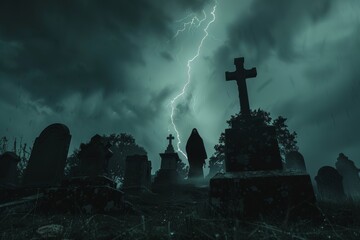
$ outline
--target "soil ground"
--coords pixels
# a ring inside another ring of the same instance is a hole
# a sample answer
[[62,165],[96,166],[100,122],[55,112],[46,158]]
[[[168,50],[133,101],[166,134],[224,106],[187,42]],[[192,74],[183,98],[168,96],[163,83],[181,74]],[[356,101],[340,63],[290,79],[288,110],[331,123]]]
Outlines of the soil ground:
[[[30,207],[27,211],[19,212],[11,210],[3,211],[0,215],[0,239],[107,239],[214,239],[313,239],[360,239],[360,202],[318,202],[318,206],[323,215],[321,222],[316,222],[309,220],[304,220],[290,223],[269,221],[264,219],[255,221],[230,219],[222,217],[214,213],[208,204],[206,191],[195,191],[181,196],[177,194],[165,196],[151,193],[144,193],[137,195],[128,195],[127,200],[131,205],[132,211],[110,214],[94,214],[90,215],[82,214],[51,214],[37,211],[35,206]],[[39,228],[50,225],[62,228],[45,237],[39,233]]]

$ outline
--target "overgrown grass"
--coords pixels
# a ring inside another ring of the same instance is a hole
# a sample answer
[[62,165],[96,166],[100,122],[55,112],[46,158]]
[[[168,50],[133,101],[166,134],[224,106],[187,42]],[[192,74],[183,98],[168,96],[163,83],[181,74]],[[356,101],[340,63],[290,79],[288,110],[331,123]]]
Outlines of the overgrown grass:
[[189,199],[180,199],[176,196],[160,199],[154,196],[139,196],[132,199],[137,213],[110,215],[99,214],[93,215],[66,215],[62,214],[52,215],[32,211],[27,213],[16,213],[11,211],[3,212],[0,217],[0,239],[42,239],[37,232],[37,228],[51,224],[57,224],[63,226],[63,232],[52,239],[226,239],[230,240],[249,239],[360,239],[360,203],[352,201],[344,202],[319,202],[318,205],[323,214],[322,222],[316,222],[309,220],[304,220],[287,224],[265,220],[249,221],[224,218],[219,216],[203,201],[196,202]]

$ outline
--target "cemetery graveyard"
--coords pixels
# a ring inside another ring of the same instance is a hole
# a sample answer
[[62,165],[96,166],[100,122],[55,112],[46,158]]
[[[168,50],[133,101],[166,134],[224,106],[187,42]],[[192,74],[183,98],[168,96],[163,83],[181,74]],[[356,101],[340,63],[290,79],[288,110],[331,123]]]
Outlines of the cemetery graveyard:
[[192,239],[231,240],[248,239],[345,240],[360,239],[360,79],[360,1],[356,0],[155,0],[118,1],[84,0],[71,1],[3,0],[0,4],[0,240],[44,239],[73,240],[91,239],[112,240],[126,239],[187,240]]
[[[20,233],[12,233],[3,227],[4,235],[15,239],[18,234],[19,239],[33,235],[37,240],[48,237],[58,239],[67,234],[76,239],[83,235],[106,239],[130,239],[134,237],[154,237],[176,239],[194,238],[201,239],[227,238],[234,239],[242,237],[255,239],[263,235],[273,236],[314,238],[329,237],[329,232],[322,236],[321,231],[315,232],[312,226],[320,227],[325,230],[331,228],[334,220],[325,212],[343,205],[358,208],[355,201],[360,188],[353,184],[360,182],[358,174],[359,170],[350,159],[341,152],[337,158],[336,167],[326,166],[319,169],[313,185],[306,169],[304,158],[299,151],[289,151],[283,163],[281,156],[274,126],[267,124],[258,116],[252,114],[249,104],[246,83],[246,79],[257,77],[256,67],[250,70],[244,69],[244,57],[234,59],[236,70],[230,73],[226,72],[226,81],[235,80],[239,89],[240,113],[231,122],[231,127],[225,130],[225,153],[224,171],[220,171],[210,178],[203,175],[203,166],[207,156],[203,141],[197,129],[193,128],[186,145],[189,164],[186,176],[179,173],[179,165],[182,161],[173,145],[174,136],[170,134],[165,138],[168,142],[164,151],[159,153],[161,163],[158,171],[152,176],[152,164],[147,155],[135,154],[126,156],[123,180],[119,186],[111,175],[108,169],[109,161],[113,155],[110,142],[96,133],[88,143],[81,144],[78,154],[78,164],[73,168],[72,173],[65,176],[64,170],[72,135],[68,127],[59,123],[52,124],[44,129],[36,139],[27,166],[20,178],[16,165],[21,161],[15,152],[6,152],[1,155],[1,198],[0,210],[4,219],[11,218],[21,222],[28,215],[34,218],[33,224],[43,224],[34,231],[25,231]],[[98,234],[92,231],[89,223],[90,219],[99,217],[98,223],[111,220],[112,232],[103,231],[100,226]],[[66,233],[64,229],[71,228],[63,221],[74,218],[75,224],[83,224],[81,232],[73,229]],[[345,232],[343,236],[356,238],[356,232]],[[256,232],[250,230],[252,224],[258,225]],[[309,232],[297,230],[299,226],[305,227]]]

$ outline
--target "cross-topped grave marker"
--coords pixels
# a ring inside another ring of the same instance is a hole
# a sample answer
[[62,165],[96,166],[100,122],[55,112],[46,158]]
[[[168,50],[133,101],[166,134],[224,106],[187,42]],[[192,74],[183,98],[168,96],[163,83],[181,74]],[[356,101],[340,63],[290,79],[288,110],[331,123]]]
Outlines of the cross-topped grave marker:
[[236,70],[233,72],[227,72],[225,73],[226,81],[229,81],[234,80],[237,82],[239,94],[240,104],[240,110],[242,114],[246,115],[250,114],[250,109],[248,95],[246,81],[247,78],[253,78],[257,76],[257,73],[256,68],[249,69],[251,70],[244,69],[244,57],[239,57],[241,58],[235,58],[234,61],[234,65],[236,66]]
[[170,135],[166,138],[169,140],[169,145],[172,145],[172,140],[174,140],[174,138],[172,134],[168,134]]
[[165,153],[174,153],[175,151],[172,145],[172,140],[173,140],[175,139],[173,135],[172,134],[169,134],[168,138],[167,136],[167,140],[169,140],[169,143],[166,150],[165,149]]
[[224,152],[225,156],[225,173],[217,173],[210,181],[210,203],[212,207],[223,214],[231,217],[236,216],[243,219],[248,217],[252,219],[256,218],[260,218],[266,215],[272,217],[276,215],[277,220],[282,221],[286,221],[315,216],[319,213],[315,205],[315,197],[312,186],[310,176],[304,172],[298,171],[283,171],[282,163],[276,134],[275,127],[264,122],[262,118],[250,115],[250,110],[247,90],[246,85],[246,79],[256,77],[257,73],[255,68],[248,70],[244,69],[244,57],[233,59],[236,66],[236,71],[232,72],[226,72],[226,80],[236,80],[238,86],[241,110],[241,114],[235,118],[230,127],[225,132]]
[[181,179],[177,171],[178,163],[181,161],[178,155],[173,148],[172,141],[176,138],[171,134],[166,138],[169,142],[167,147],[164,153],[160,153],[161,161],[161,165],[159,171],[157,171],[153,184],[153,190],[156,192],[171,192],[175,186]]

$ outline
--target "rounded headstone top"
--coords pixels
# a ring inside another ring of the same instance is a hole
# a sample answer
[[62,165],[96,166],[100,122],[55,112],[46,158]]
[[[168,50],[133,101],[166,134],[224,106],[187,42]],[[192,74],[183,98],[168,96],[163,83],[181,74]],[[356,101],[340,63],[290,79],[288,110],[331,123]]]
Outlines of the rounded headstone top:
[[317,179],[321,178],[322,179],[327,179],[331,180],[342,179],[342,177],[338,171],[333,167],[329,166],[323,166],[325,167],[321,167],[318,171],[316,178]]
[[20,161],[20,157],[14,152],[6,151],[8,152],[4,152],[1,156],[0,154],[0,159],[5,159],[3,158],[10,159],[11,159],[15,161],[15,162],[19,162]]
[[45,135],[51,132],[58,132],[66,135],[70,135],[70,131],[68,127],[66,125],[59,123],[56,123],[52,124],[47,127],[41,132],[40,137]]

